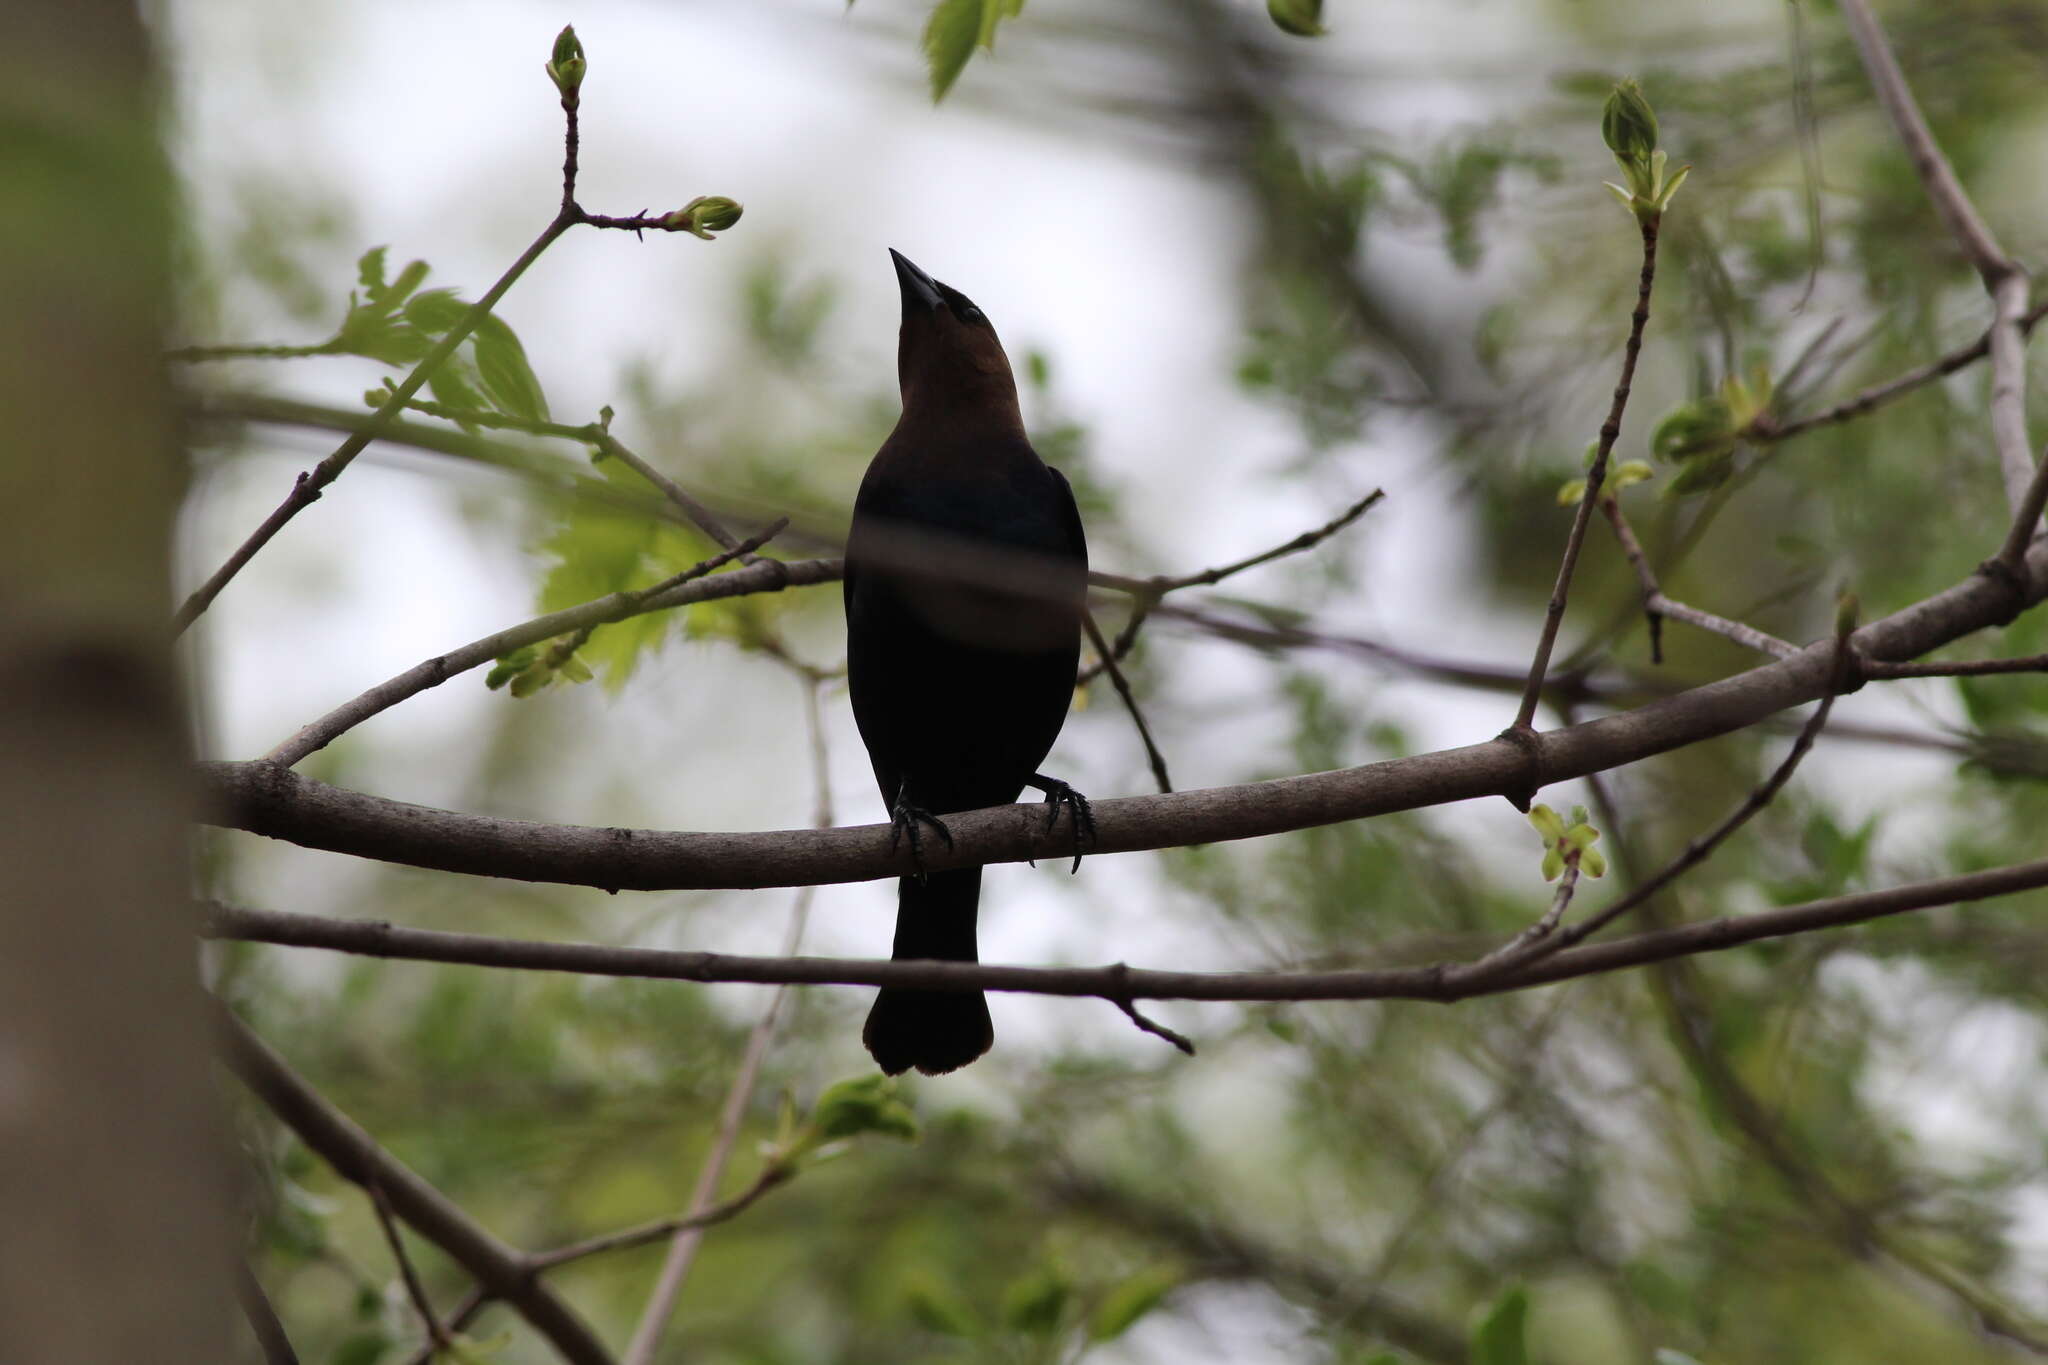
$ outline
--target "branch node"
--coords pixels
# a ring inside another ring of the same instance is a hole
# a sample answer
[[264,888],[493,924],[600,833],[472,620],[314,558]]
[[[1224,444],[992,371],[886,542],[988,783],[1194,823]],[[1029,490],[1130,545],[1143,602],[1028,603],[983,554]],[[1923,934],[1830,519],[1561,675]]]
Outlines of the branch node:
[[1118,962],[1108,970],[1114,984],[1106,997],[1127,1015],[1130,1020],[1141,1030],[1163,1039],[1188,1056],[1196,1055],[1196,1047],[1188,1037],[1151,1019],[1136,1008],[1129,986],[1130,969],[1126,963]]
[[1525,761],[1526,780],[1506,789],[1501,793],[1520,813],[1527,814],[1536,795],[1545,783],[1543,779],[1543,745],[1532,725],[1517,723],[1500,732],[1496,739],[1508,743],[1520,751]]

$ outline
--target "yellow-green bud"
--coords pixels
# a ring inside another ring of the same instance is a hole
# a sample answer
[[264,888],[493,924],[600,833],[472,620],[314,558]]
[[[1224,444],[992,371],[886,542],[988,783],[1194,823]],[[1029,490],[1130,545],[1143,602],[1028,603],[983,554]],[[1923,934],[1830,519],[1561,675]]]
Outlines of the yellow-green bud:
[[1618,84],[1607,100],[1603,111],[1602,132],[1606,145],[1624,165],[1645,165],[1658,144],[1658,127],[1656,118],[1636,81],[1630,78]]
[[743,213],[743,206],[736,201],[720,196],[700,196],[683,207],[664,216],[661,222],[664,228],[689,232],[710,241],[714,232],[726,230],[738,222]]
[[560,93],[566,98],[572,98],[577,94],[587,69],[587,64],[582,47],[571,26],[565,26],[555,40],[550,61],[545,69]]
[[1326,31],[1321,23],[1322,0],[1268,0],[1267,7],[1271,21],[1284,32],[1298,37],[1314,37],[1323,35]]

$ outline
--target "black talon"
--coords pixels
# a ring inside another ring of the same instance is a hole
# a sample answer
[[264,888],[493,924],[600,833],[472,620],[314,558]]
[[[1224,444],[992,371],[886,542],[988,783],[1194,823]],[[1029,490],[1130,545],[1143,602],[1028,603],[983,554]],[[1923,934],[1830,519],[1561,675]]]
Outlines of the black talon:
[[953,839],[947,826],[929,811],[909,801],[906,796],[905,785],[900,786],[896,799],[891,808],[892,831],[891,852],[895,852],[903,840],[907,837],[917,877],[921,883],[927,878],[922,858],[922,836],[918,828],[920,824],[928,824],[934,829],[948,849],[953,847]]
[[1085,849],[1096,840],[1096,830],[1091,804],[1085,796],[1060,779],[1034,774],[1025,784],[1045,793],[1044,800],[1047,810],[1044,832],[1049,834],[1055,827],[1060,809],[1070,810],[1076,833],[1076,851],[1070,872],[1077,872]]

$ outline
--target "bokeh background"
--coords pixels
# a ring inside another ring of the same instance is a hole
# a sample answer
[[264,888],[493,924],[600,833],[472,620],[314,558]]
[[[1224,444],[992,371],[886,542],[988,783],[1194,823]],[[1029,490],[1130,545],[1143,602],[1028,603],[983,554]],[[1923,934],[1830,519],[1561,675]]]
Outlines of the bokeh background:
[[[1178,786],[1218,785],[1472,742],[1513,719],[1514,691],[1445,668],[1524,669],[1570,514],[1555,499],[1605,412],[1636,283],[1637,232],[1605,192],[1599,104],[1618,76],[1642,78],[1675,159],[1696,167],[1669,221],[1649,343],[1617,457],[1644,460],[1658,419],[1741,375],[1794,379],[1783,410],[1810,411],[1979,335],[1989,312],[1874,106],[1838,16],[1825,4],[1330,0],[1324,38],[1289,38],[1248,2],[1033,0],[935,107],[920,46],[923,2],[291,4],[174,0],[156,14],[184,207],[182,343],[312,343],[332,334],[369,247],[475,297],[549,220],[559,193],[560,115],[541,65],[565,21],[587,47],[580,201],[616,215],[727,194],[747,212],[719,241],[575,230],[502,303],[560,422],[596,417],[690,488],[745,518],[795,509],[827,541],[894,413],[895,247],[980,302],[1023,367],[1033,435],[1082,490],[1098,568],[1185,573],[1280,544],[1378,486],[1387,501],[1317,550],[1230,580],[1203,608],[1239,626],[1300,627],[1337,645],[1284,648],[1156,620],[1130,666]],[[1159,1006],[1201,1049],[1184,1059],[1101,1002],[995,997],[998,1051],[962,1075],[905,1086],[927,1131],[915,1147],[865,1140],[707,1237],[663,1360],[1473,1360],[1474,1321],[1522,1286],[1539,1361],[2002,1360],[1978,1310],[2048,1316],[2040,895],[1465,1005]],[[679,1210],[765,991],[526,976],[242,946],[215,950],[209,969],[258,1029],[377,1137],[513,1243],[540,1248]],[[599,632],[587,653],[600,678],[516,700],[468,675],[404,704],[307,761],[304,772],[386,797],[518,818],[694,830],[802,827],[818,803],[799,668],[836,669],[844,629],[829,585]],[[589,554],[640,584],[702,554],[678,536],[636,549],[517,469],[376,445],[221,597],[190,637],[198,723],[209,756],[249,758],[375,681],[604,583]],[[1243,843],[990,872],[981,923],[987,961],[1233,967],[1402,963],[1483,951],[1547,904],[1536,836],[1503,800]],[[1979,367],[1861,421],[1737,451],[1719,490],[1665,498],[1671,470],[1626,496],[1672,595],[1800,641],[1826,632],[1843,587],[1885,612],[1964,577],[2003,531]],[[2008,678],[1866,688],[1771,810],[1655,911],[1675,920],[2039,856],[2048,682]],[[783,942],[793,892],[605,894],[443,876],[210,834],[207,890],[231,903],[498,934],[767,953]],[[2031,0],[1889,4],[1891,35],[1943,144],[2009,252],[2039,262],[2048,246],[2048,16]],[[259,1271],[308,1360],[407,1359],[419,1335],[366,1204],[253,1109],[245,1117]],[[1784,752],[1778,732],[1733,737],[1614,775],[1607,839],[1651,867],[1738,802]],[[196,584],[334,441],[316,428],[203,421],[181,555]],[[1612,696],[1640,695],[1746,667],[1741,650],[1674,625],[1652,667],[1627,568],[1596,524],[1563,642]],[[730,1181],[743,1185],[779,1104],[862,1072],[863,991],[814,989],[791,998]],[[353,410],[395,367],[329,357],[192,364],[183,378],[217,412],[267,393]],[[1083,695],[1049,767],[1097,797],[1148,790],[1145,755],[1111,692]],[[661,1258],[643,1249],[577,1263],[554,1276],[611,1339],[629,1331]],[[892,887],[821,888],[805,949],[878,956],[889,941]],[[882,818],[842,692],[824,686],[830,808],[839,824]],[[1089,1339],[1101,1303],[1152,1286],[1168,1292],[1114,1340]],[[505,1361],[547,1358],[509,1314],[473,1329]],[[2026,618],[1973,648],[2016,655],[2048,644]],[[461,1273],[420,1246],[429,1288],[452,1303]]]

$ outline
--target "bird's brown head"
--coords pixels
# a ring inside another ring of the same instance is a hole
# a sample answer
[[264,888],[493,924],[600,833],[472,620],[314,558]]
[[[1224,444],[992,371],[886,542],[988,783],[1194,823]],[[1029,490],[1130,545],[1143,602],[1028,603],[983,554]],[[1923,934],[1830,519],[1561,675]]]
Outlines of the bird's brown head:
[[937,281],[892,248],[902,301],[902,321],[899,336],[899,381],[906,414],[914,409],[930,413],[975,413],[1021,427],[1016,386],[1008,358],[990,322],[980,308],[959,291]]

